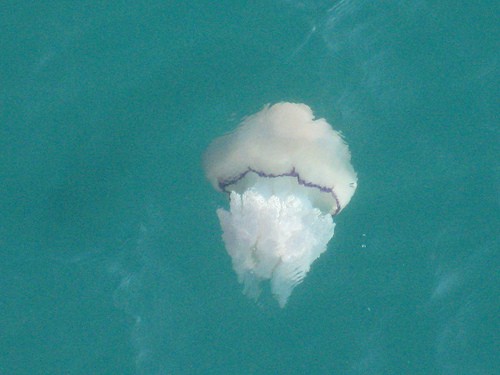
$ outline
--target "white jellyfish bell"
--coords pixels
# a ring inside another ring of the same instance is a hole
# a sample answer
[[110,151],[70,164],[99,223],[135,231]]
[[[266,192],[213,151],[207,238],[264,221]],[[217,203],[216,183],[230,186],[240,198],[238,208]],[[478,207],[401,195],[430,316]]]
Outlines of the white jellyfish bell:
[[230,195],[230,211],[218,208],[217,212],[223,232],[223,239],[239,281],[244,285],[244,293],[253,298],[259,298],[261,281],[270,280],[271,291],[281,307],[284,307],[295,286],[303,280],[315,260],[326,250],[327,244],[334,234],[334,223],[332,217],[338,214],[349,202],[357,187],[356,173],[351,165],[349,149],[338,132],[334,131],[324,119],[315,119],[311,109],[306,104],[278,103],[246,118],[235,131],[214,141],[209,147],[204,157],[204,165],[207,177],[216,189]]

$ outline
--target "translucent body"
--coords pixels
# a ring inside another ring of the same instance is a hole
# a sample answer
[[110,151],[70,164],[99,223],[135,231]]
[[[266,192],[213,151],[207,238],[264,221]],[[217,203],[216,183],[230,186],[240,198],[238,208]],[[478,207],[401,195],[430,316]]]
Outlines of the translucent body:
[[323,119],[315,120],[311,110],[306,104],[279,103],[272,106],[267,106],[260,112],[249,117],[233,132],[214,141],[205,153],[204,164],[207,177],[216,189],[228,193],[230,197],[230,211],[221,209],[217,211],[223,232],[223,238],[239,282],[244,284],[244,293],[256,299],[260,293],[260,282],[270,280],[271,291],[283,308],[295,286],[302,281],[313,263],[325,250],[334,232],[333,215],[338,214],[349,202],[357,186],[356,174],[350,163],[350,151],[341,136]]

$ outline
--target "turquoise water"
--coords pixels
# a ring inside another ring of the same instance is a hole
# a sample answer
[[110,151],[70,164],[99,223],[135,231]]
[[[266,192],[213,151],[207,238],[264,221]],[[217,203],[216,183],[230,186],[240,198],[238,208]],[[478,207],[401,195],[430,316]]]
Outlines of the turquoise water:
[[[499,214],[498,47],[498,4],[492,1],[285,1],[111,2],[5,2],[0,7],[0,374],[492,374],[498,371]],[[306,103],[347,137],[360,185],[350,204],[337,219],[336,236],[282,310],[266,295],[257,304],[243,296],[224,248],[215,209],[227,205],[226,198],[213,190],[202,174],[201,155],[212,139],[234,128],[242,117],[260,110],[264,104],[285,100]]]

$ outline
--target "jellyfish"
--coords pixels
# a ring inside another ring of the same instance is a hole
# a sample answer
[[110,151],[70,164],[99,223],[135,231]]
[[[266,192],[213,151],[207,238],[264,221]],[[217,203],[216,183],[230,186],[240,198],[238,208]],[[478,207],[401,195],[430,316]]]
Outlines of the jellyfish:
[[334,130],[325,119],[315,119],[311,108],[304,104],[282,102],[272,105],[267,105],[259,112],[244,119],[236,130],[215,140],[209,145],[203,160],[206,176],[215,189],[227,194],[229,198],[229,210],[219,208],[217,213],[223,233],[222,238],[239,281],[243,286],[243,293],[254,299],[259,299],[262,283],[269,281],[270,291],[281,307],[285,306],[294,288],[303,281],[313,262],[325,251],[334,231],[333,217],[339,214],[350,201],[357,187],[357,176],[351,164],[350,152],[340,133]]

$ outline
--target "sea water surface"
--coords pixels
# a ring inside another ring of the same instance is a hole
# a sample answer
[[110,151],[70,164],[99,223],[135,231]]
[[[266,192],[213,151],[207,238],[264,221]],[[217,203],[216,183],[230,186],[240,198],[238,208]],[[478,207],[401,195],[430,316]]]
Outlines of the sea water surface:
[[[498,4],[493,1],[363,0],[312,1],[272,0],[255,1],[170,1],[2,2],[0,9],[0,374],[494,374],[498,369],[499,217]],[[360,183],[351,203],[336,219],[336,233],[328,248],[282,310],[268,295],[256,303],[243,295],[225,251],[215,209],[227,206],[227,197],[214,191],[203,175],[201,156],[212,139],[232,130],[244,117],[278,101],[305,102],[342,132],[349,145]]]

